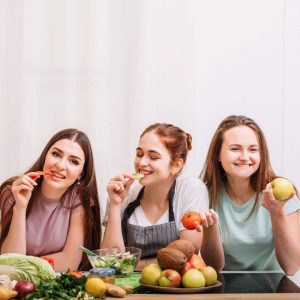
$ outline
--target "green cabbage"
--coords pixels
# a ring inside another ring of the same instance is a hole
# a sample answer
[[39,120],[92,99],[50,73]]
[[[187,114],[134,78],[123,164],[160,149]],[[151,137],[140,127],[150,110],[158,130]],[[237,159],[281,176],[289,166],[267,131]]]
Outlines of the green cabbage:
[[2,265],[1,263],[0,268],[0,275],[7,275],[9,276],[11,280],[22,281],[28,281],[29,279],[29,278],[26,274],[26,273],[12,266],[6,265]]
[[[47,261],[38,257],[22,255],[22,254],[7,253],[0,255],[0,266],[9,266],[13,267],[17,271],[19,275],[17,275],[12,269],[14,276],[27,276],[26,280],[31,280],[34,284],[38,284],[43,281],[55,278],[55,272]],[[6,272],[2,274],[7,274]],[[1,268],[0,271],[1,273]]]

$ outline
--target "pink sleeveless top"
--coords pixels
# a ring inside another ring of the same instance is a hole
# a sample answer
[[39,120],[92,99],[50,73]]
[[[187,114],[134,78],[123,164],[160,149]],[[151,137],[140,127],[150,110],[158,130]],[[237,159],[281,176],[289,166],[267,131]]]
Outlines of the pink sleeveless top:
[[[31,212],[26,221],[26,238],[27,248],[26,255],[41,256],[62,251],[66,242],[70,222],[71,214],[80,210],[83,209],[79,198],[74,189],[70,190],[67,194],[63,204],[61,203],[60,199],[56,200],[50,199],[44,196],[40,191],[39,186],[37,192],[31,196],[35,198],[35,200]],[[3,215],[15,202],[11,191],[11,187],[9,185],[2,193],[0,201],[1,214]],[[78,207],[71,208],[71,207],[76,206]]]

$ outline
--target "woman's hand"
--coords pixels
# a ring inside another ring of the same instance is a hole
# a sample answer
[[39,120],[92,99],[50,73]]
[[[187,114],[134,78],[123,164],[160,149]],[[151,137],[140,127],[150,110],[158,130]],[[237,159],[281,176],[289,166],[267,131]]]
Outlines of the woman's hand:
[[281,267],[286,274],[287,275],[292,275],[299,269],[300,263],[299,252],[300,254],[300,241],[299,237],[300,235],[299,216],[299,212],[295,211],[287,215],[284,209],[284,206],[287,202],[293,195],[287,200],[276,200],[273,194],[271,183],[268,183],[265,190],[262,193],[261,204],[269,211],[271,219],[272,225],[273,238],[275,249],[276,257]]
[[135,178],[132,175],[128,174],[122,174],[111,179],[107,186],[107,190],[110,200],[110,204],[112,204],[116,205],[121,204],[123,200],[127,194],[129,189]]
[[135,271],[142,271],[144,267],[148,265],[154,263],[152,264],[156,264],[158,263],[156,257],[149,257],[147,258],[141,258],[138,263],[135,269]]
[[225,260],[223,247],[220,234],[219,223],[219,217],[216,211],[212,209],[201,214],[201,218],[202,224],[195,227],[197,231],[203,231],[203,237],[201,247],[201,255],[206,263],[207,265],[211,266],[217,270],[217,272],[221,271],[224,266],[224,262]]
[[16,203],[15,205],[21,208],[27,208],[28,203],[31,196],[34,188],[37,184],[31,177],[35,176],[36,172],[32,172],[25,174],[16,179],[12,184],[12,192]]
[[202,213],[201,214],[201,222],[202,220],[201,226],[199,223],[195,222],[195,229],[199,232],[203,231],[203,229],[207,229],[210,228],[215,225],[218,224],[218,214],[212,209],[209,210],[209,211]]
[[270,213],[271,215],[273,214],[277,214],[284,213],[284,212],[283,208],[287,201],[295,195],[293,194],[289,199],[285,200],[276,200],[273,194],[271,183],[268,183],[265,190],[263,190],[262,195],[261,202],[262,206],[266,208]]

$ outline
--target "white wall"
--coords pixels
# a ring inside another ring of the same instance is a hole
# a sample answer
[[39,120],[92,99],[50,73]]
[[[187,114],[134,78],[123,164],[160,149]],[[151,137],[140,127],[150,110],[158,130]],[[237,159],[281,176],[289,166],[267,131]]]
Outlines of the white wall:
[[49,138],[58,130],[69,127],[76,127],[87,132],[93,145],[101,198],[105,198],[105,187],[110,177],[124,171],[133,172],[133,158],[139,135],[145,127],[154,122],[169,122],[180,126],[192,134],[194,146],[187,163],[186,172],[197,177],[201,169],[211,137],[219,122],[229,114],[244,114],[254,118],[262,127],[267,138],[273,165],[278,173],[291,179],[300,187],[300,177],[297,160],[300,149],[297,119],[300,114],[300,73],[300,0],[206,0],[67,0],[8,0],[0,2],[0,139],[0,180],[22,172],[34,161]]

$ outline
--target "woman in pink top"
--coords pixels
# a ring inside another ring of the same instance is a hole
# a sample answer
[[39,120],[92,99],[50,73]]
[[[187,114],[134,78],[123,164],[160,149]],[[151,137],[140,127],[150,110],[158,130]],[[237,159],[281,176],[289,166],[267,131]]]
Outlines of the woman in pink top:
[[79,251],[79,246],[83,245],[91,250],[99,247],[101,234],[100,210],[92,150],[87,134],[75,129],[66,129],[59,132],[52,137],[33,166],[23,175],[6,180],[0,187],[1,231],[0,243],[1,253],[16,253],[39,256],[48,256],[54,260],[55,271],[77,270],[79,268],[88,269],[88,259]]

